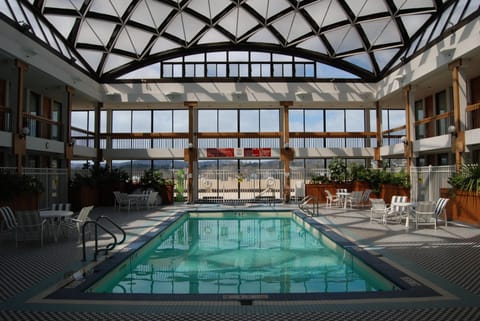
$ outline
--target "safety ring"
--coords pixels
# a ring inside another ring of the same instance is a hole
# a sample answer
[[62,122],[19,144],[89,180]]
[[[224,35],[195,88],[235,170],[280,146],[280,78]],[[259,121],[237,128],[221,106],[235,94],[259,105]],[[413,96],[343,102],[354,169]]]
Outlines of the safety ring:
[[202,178],[202,184],[206,189],[207,187],[207,189],[211,187],[212,183],[211,185],[211,182],[204,178]]
[[268,187],[273,187],[275,183],[275,181],[273,177],[269,177],[266,179],[266,183]]

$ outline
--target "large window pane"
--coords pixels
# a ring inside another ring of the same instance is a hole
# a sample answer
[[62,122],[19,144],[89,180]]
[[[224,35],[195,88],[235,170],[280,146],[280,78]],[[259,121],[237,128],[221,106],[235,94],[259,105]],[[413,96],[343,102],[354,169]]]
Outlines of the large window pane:
[[151,131],[151,111],[133,111],[132,118],[132,132],[137,132],[150,133]]
[[237,111],[235,110],[219,110],[218,117],[219,120],[218,129],[219,132],[237,132],[238,130],[237,117]]
[[198,131],[201,132],[216,132],[218,131],[217,122],[217,110],[199,110],[198,113]]
[[304,130],[303,110],[289,110],[289,131],[294,132],[303,132]]
[[363,132],[365,127],[364,124],[364,111],[362,110],[346,110],[346,131],[351,132]]
[[305,110],[305,132],[323,132],[324,130],[324,119],[323,110]]
[[344,125],[345,119],[344,110],[326,110],[326,131],[329,132],[345,132],[345,123]]
[[260,110],[260,131],[263,132],[278,132],[279,130],[279,110]]
[[188,122],[189,117],[188,116],[188,110],[174,110],[173,120],[173,131],[178,133],[183,132],[183,133],[188,132],[189,125]]
[[259,132],[259,111],[257,110],[240,110],[240,131],[243,132]]
[[116,110],[112,112],[112,131],[115,133],[130,133],[131,131],[131,111]]
[[156,132],[173,132],[173,126],[172,128],[173,123],[172,118],[172,111],[170,110],[155,110],[153,116],[153,131]]

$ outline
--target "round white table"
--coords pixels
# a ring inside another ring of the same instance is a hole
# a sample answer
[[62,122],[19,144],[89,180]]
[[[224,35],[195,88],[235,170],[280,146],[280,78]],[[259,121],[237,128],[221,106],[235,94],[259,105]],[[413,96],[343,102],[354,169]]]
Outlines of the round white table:
[[58,240],[58,235],[60,231],[61,225],[61,223],[60,225],[62,219],[67,218],[73,216],[74,212],[73,211],[61,210],[40,210],[39,213],[40,217],[44,218],[46,219],[49,226],[51,227],[54,240],[56,243]]
[[347,197],[351,195],[351,193],[349,192],[337,192],[336,194],[341,202],[344,208],[346,209],[347,205]]

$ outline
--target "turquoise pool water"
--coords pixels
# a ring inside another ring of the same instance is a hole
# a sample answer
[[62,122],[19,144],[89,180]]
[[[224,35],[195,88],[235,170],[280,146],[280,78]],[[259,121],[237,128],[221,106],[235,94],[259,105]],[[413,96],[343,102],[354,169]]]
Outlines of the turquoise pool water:
[[151,241],[87,291],[93,293],[158,294],[215,294],[316,293],[390,291],[398,289],[395,285],[367,266],[363,262],[335,243],[292,213],[258,212],[240,212],[206,213],[188,213]]

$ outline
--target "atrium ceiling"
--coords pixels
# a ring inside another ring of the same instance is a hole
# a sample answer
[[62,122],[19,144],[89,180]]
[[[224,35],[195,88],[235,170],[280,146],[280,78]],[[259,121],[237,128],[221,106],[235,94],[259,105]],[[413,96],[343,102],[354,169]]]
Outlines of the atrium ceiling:
[[[230,0],[27,0],[0,0],[1,17],[36,40],[41,42],[94,79],[101,83],[114,82],[129,73],[156,63],[194,54],[217,51],[250,50],[290,55],[336,68],[365,82],[376,82],[420,52],[462,26],[479,13],[480,0]],[[331,75],[316,74],[316,78],[332,79]]]

